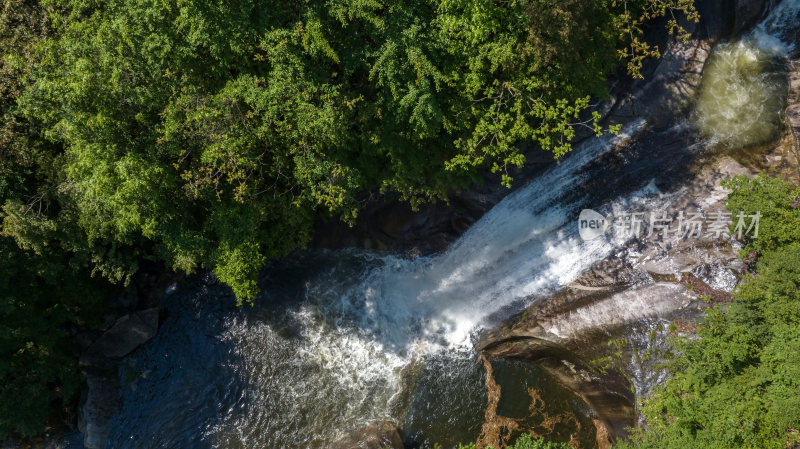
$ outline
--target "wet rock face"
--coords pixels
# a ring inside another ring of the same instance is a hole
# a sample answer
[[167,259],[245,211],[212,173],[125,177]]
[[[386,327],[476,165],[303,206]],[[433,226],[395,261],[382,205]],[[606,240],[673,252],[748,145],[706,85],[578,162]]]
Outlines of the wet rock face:
[[[406,202],[384,197],[375,198],[360,211],[357,223],[352,228],[336,219],[318,225],[310,246],[320,248],[337,248],[356,247],[405,253],[412,257],[442,252],[471,226],[476,221],[514,189],[504,188],[495,177],[490,176],[484,185],[473,185],[464,190],[452,193],[448,204],[440,202],[424,204],[416,211]],[[555,163],[550,153],[532,151],[526,167],[516,174],[518,179],[531,179],[544,169]],[[521,187],[520,183],[513,188]]]
[[699,87],[704,64],[710,53],[713,41],[709,39],[695,39],[686,43],[674,42],[670,43],[652,74],[642,83],[635,83],[636,89],[625,93],[615,105],[612,111],[611,120],[615,122],[625,121],[640,117],[646,119],[651,126],[662,128],[670,124],[675,117],[689,107]]
[[741,33],[758,22],[767,8],[768,4],[767,0],[696,0],[695,5],[701,17],[701,22],[695,31],[703,37],[718,38],[726,38]]
[[759,18],[763,15],[767,6],[767,0],[735,0],[734,5],[734,13],[730,33],[734,35],[739,33],[745,30],[757,22]]
[[368,424],[362,427],[354,429],[344,433],[332,444],[331,449],[403,449],[403,444],[397,428],[393,423],[386,421],[381,421]]

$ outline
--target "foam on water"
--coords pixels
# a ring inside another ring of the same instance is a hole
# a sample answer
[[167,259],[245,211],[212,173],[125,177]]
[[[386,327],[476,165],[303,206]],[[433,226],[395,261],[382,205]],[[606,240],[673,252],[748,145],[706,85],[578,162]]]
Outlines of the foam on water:
[[787,32],[796,30],[798,21],[800,18],[800,0],[782,0],[775,6],[771,8],[768,14],[749,34],[756,42],[759,47],[764,50],[779,56],[786,57],[790,51],[794,50],[796,43],[786,36]]
[[[366,300],[366,308],[358,307],[359,315],[382,332],[403,322],[419,324],[422,335],[428,340],[437,335],[432,343],[444,345],[468,345],[470,335],[487,316],[519,300],[543,294],[571,280],[592,263],[610,252],[611,246],[601,239],[585,242],[578,237],[574,220],[582,197],[564,203],[563,198],[572,186],[580,183],[580,168],[639,129],[643,123],[636,122],[620,137],[594,140],[579,150],[577,154],[496,205],[486,216],[479,221],[446,253],[436,258],[415,262],[396,260],[386,270],[371,274],[360,287]],[[398,334],[391,334],[391,345],[401,348],[409,343],[408,327],[403,326]]]

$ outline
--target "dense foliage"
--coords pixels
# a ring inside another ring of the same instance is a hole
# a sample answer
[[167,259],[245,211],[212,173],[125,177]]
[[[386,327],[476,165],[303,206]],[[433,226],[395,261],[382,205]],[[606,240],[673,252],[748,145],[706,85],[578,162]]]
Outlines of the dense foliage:
[[726,205],[732,213],[762,214],[758,237],[748,242],[745,250],[758,250],[757,274],[749,277],[735,292],[733,304],[712,309],[699,328],[698,339],[678,342],[682,355],[673,366],[674,376],[647,401],[643,411],[649,427],[634,439],[634,444],[620,446],[657,449],[720,448],[784,449],[800,443],[800,302],[800,212],[795,203],[800,192],[781,180],[762,175],[755,179],[737,177],[727,183],[733,190]]
[[[800,214],[797,207],[797,201],[800,196],[800,188],[795,187],[779,178],[772,178],[762,173],[754,179],[740,176],[724,181],[723,186],[732,190],[726,201],[726,206],[731,212],[735,227],[740,213],[747,217],[760,214],[757,238],[750,238],[742,252],[744,256],[751,251],[755,251],[760,254],[767,254],[772,251],[786,247],[795,243],[800,243]],[[744,219],[749,225],[749,218]]]
[[71,269],[68,260],[41,256],[19,250],[10,239],[0,237],[0,369],[0,440],[11,434],[34,436],[42,432],[49,418],[58,418],[58,410],[72,406],[81,381],[71,331],[80,326],[96,325],[102,316],[103,303],[112,292],[108,286],[90,278],[88,274]]
[[57,196],[58,208],[32,217],[29,200],[11,199],[5,205],[6,231],[27,248],[55,238],[72,250],[85,253],[96,270],[114,281],[128,278],[141,257],[155,258],[185,272],[209,267],[243,299],[256,294],[255,276],[268,258],[280,256],[308,241],[315,218],[332,215],[353,222],[367,190],[389,192],[414,203],[439,198],[488,169],[503,174],[504,183],[510,183],[509,168],[525,163],[518,142],[531,141],[558,156],[568,151],[577,126],[586,126],[598,133],[597,116],[586,112],[591,96],[604,96],[606,76],[626,52],[629,40],[641,33],[643,18],[694,10],[688,1],[530,0],[338,0],[273,3],[248,0],[206,2],[49,0],[42,3],[59,33],[41,42],[37,54],[10,58],[20,65],[31,65],[19,102],[23,116],[52,144],[61,148],[59,170],[48,179],[47,190]]

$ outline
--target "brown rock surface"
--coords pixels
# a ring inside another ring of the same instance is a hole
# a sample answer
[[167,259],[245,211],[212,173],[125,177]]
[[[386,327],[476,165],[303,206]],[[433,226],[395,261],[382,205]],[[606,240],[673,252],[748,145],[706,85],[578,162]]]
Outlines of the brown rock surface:
[[403,449],[403,443],[397,428],[393,423],[386,421],[379,421],[345,432],[332,444],[331,449]]

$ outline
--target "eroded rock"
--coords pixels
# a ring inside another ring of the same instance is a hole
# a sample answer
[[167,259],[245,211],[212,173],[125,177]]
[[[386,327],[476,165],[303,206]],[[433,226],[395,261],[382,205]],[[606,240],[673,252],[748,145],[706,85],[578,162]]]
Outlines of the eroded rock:
[[800,61],[793,61],[793,70],[789,73],[790,86],[788,106],[785,115],[789,127],[792,132],[795,141],[794,144],[795,156],[800,152]]

